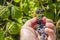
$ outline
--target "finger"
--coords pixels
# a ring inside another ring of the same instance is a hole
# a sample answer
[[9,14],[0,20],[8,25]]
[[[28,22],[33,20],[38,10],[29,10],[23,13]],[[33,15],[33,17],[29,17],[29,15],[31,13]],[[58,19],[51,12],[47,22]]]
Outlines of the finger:
[[46,22],[47,22],[50,23],[48,22],[52,23],[54,22],[50,19],[46,18]]
[[45,28],[45,33],[49,35],[53,35],[54,34],[54,30],[53,30],[49,28]]
[[46,23],[46,19],[48,18],[44,17],[42,19],[43,24],[44,23]]
[[42,20],[43,23],[50,22],[52,23],[53,21],[52,20],[45,17],[43,17]]
[[35,27],[33,26],[37,24],[37,18],[35,18],[37,17],[33,18],[29,20],[25,23],[26,26]]
[[48,38],[46,39],[51,40],[55,40],[55,34],[54,30],[53,30],[49,28],[45,28],[45,32],[48,36]]
[[49,28],[54,29],[55,27],[53,23],[47,23],[45,24],[46,28]]

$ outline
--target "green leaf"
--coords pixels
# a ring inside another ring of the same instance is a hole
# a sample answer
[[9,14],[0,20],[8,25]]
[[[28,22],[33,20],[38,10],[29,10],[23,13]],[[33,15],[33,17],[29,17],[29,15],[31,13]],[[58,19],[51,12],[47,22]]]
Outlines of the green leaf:
[[20,11],[18,7],[13,6],[11,10],[11,15],[12,19],[16,19],[15,20],[19,19],[22,15],[22,13]]
[[57,0],[57,2],[60,2],[60,0]]
[[7,40],[14,40],[11,36],[8,36],[4,39]]
[[0,29],[0,40],[4,40],[4,31]]
[[0,11],[6,6],[1,6],[0,4]]
[[18,3],[20,0],[13,0]]
[[20,30],[20,24],[13,22],[8,22],[6,26],[6,30],[11,34],[19,34]]
[[7,19],[8,19],[8,18],[10,15],[9,7],[5,7],[1,10],[0,11],[0,18]]
[[44,13],[46,17],[53,20],[54,21],[55,20],[54,15],[54,14],[53,10],[47,10],[49,11],[45,11],[45,13]]

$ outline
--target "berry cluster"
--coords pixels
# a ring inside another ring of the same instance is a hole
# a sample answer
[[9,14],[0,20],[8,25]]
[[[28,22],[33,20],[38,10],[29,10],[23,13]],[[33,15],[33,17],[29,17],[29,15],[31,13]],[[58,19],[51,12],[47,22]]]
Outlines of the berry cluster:
[[41,36],[41,39],[44,40],[46,40],[47,36],[45,32],[44,33],[45,28],[45,24],[41,22],[43,21],[41,20],[43,16],[42,14],[40,19],[39,17],[37,20],[38,25],[37,23],[37,26],[36,24],[35,31],[36,29]]

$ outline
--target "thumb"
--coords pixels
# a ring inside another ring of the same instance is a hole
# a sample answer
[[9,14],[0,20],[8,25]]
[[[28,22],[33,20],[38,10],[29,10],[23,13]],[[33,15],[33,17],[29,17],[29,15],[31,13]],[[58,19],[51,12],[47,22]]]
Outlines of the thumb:
[[24,25],[24,26],[29,27],[34,27],[37,23],[37,18],[35,18],[37,17],[33,18],[27,21]]

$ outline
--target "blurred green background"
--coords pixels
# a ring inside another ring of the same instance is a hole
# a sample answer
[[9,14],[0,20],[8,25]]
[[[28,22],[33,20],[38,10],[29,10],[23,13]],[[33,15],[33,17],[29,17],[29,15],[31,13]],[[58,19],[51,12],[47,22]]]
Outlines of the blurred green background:
[[39,9],[43,9],[46,11],[42,12],[47,18],[48,18],[52,19],[54,24],[55,24],[56,28],[56,40],[60,40],[59,37],[60,39],[60,0],[0,0],[0,40],[20,40],[20,30],[23,24],[28,20],[41,14],[36,15],[38,14],[35,14],[36,10]]

